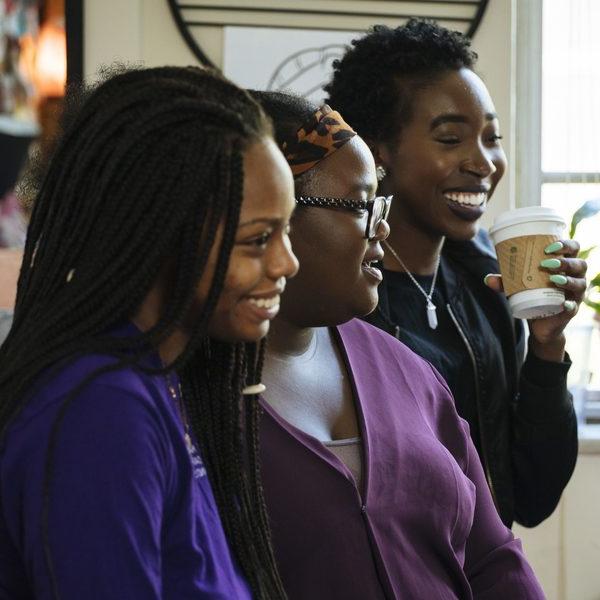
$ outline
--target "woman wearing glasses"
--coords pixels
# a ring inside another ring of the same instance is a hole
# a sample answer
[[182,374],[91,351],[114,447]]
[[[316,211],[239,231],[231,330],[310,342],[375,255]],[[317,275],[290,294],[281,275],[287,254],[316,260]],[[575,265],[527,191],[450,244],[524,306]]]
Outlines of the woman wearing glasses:
[[255,94],[275,123],[276,138],[294,172],[297,204],[290,237],[301,266],[297,277],[289,282],[278,317],[273,321],[263,373],[266,389],[262,398],[261,449],[263,480],[277,563],[290,600],[414,598],[471,598],[485,592],[487,598],[544,598],[515,538],[498,518],[466,423],[459,418],[446,384],[432,367],[391,336],[357,319],[375,309],[382,273],[372,265],[383,257],[381,243],[390,232],[386,220],[391,198],[374,198],[377,185],[374,161],[365,143],[327,105],[316,111],[303,100],[276,93]]

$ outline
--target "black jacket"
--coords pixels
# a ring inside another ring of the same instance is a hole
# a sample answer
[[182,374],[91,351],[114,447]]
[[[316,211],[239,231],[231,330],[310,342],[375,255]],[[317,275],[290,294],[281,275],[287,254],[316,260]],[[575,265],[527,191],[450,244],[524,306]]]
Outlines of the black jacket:
[[[543,361],[530,352],[525,356],[526,337],[523,322],[511,318],[505,297],[484,286],[483,279],[486,274],[500,272],[488,235],[482,230],[475,239],[468,242],[446,242],[442,255],[440,273],[445,285],[448,301],[446,308],[472,362],[474,377],[474,406],[471,414],[477,415],[478,423],[470,425],[480,433],[476,441],[493,497],[503,522],[510,527],[514,521],[529,527],[537,525],[554,511],[562,492],[573,472],[578,452],[577,425],[571,397],[567,390],[566,380],[570,362],[568,358],[562,363]],[[385,277],[379,289],[380,300],[377,309],[365,319],[411,346],[410,339],[402,331],[411,324],[391,321],[389,305],[390,299]],[[486,318],[491,324],[497,339],[489,339],[476,324]],[[489,353],[489,344],[500,344],[501,352]],[[489,359],[494,354],[502,360]]]

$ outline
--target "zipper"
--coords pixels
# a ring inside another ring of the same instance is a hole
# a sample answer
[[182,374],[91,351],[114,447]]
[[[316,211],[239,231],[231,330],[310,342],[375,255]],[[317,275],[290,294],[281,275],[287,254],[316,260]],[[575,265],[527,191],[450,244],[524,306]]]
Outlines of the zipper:
[[337,327],[330,328],[333,338],[337,346],[345,368],[348,374],[349,383],[352,390],[354,406],[362,442],[363,489],[359,490],[357,486],[353,485],[359,503],[360,511],[370,548],[376,577],[380,586],[383,598],[387,600],[394,600],[393,586],[371,525],[368,507],[368,499],[370,475],[370,437],[368,433],[365,417],[349,357],[342,337]]
[[476,357],[472,347],[466,335],[460,325],[449,303],[447,303],[446,307],[453,322],[459,334],[465,345],[472,363],[474,376],[477,417],[479,428],[479,435],[482,452],[482,462],[487,482],[496,508],[499,512],[499,507],[489,467],[487,453],[487,446],[485,442],[484,432],[481,411],[481,402],[480,398],[481,394]]

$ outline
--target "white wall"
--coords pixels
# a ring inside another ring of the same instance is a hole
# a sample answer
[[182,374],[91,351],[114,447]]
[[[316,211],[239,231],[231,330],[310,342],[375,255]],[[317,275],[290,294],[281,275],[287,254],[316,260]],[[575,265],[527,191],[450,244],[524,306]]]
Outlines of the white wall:
[[588,443],[580,442],[583,446],[574,474],[565,491],[559,507],[549,519],[534,529],[526,529],[518,526],[514,528],[515,534],[522,539],[523,545],[528,558],[543,587],[548,600],[600,600],[600,476],[600,442],[596,438]]
[[[109,64],[115,61],[142,63],[147,66],[197,64],[196,59],[179,33],[171,14],[166,0],[84,0],[84,74],[87,79],[94,79],[102,65]],[[213,27],[202,28],[202,37],[206,40],[203,48],[216,64],[222,64],[222,28]]]
[[[84,0],[85,36],[84,70],[86,78],[94,78],[100,66],[117,60],[154,66],[167,64],[182,65],[195,64],[196,60],[180,35],[173,20],[166,0]],[[514,168],[509,161],[514,154],[514,89],[515,73],[514,46],[515,32],[514,28],[515,0],[493,0],[489,5],[473,44],[479,55],[478,70],[489,88],[500,118],[505,147],[510,166],[491,203],[484,224],[490,224],[494,215],[514,205]],[[221,27],[206,27],[201,30],[202,48],[217,65],[221,66],[223,61],[223,35]]]
[[503,137],[503,145],[507,155],[509,166],[491,201],[483,221],[484,226],[490,226],[494,216],[515,206],[514,196],[515,182],[514,148],[515,140],[515,101],[516,67],[515,51],[516,33],[516,0],[491,0],[473,41],[473,49],[480,55],[476,69],[487,85],[499,116],[501,133]]

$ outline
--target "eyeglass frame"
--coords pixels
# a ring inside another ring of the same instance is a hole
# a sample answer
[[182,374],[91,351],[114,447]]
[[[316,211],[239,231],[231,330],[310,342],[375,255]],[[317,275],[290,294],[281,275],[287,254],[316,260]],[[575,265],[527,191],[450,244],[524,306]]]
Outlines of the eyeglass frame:
[[[345,198],[324,197],[312,196],[299,196],[295,198],[297,204],[303,206],[329,208],[336,208],[344,210],[367,210],[368,214],[367,224],[364,235],[365,239],[373,239],[377,234],[377,230],[381,221],[386,220],[389,215],[393,195],[387,196],[377,196],[370,200],[356,200]],[[383,198],[384,208],[380,221],[374,225],[374,235],[369,235],[371,228],[371,222],[373,218],[375,202]]]

